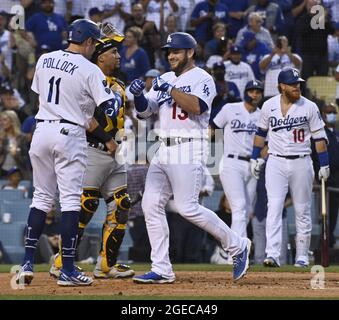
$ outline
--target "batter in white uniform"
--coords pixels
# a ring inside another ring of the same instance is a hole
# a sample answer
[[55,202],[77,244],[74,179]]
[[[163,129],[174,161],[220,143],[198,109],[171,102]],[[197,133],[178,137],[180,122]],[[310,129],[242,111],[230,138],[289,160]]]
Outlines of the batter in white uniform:
[[24,262],[17,276],[17,283],[28,284],[33,280],[33,260],[37,242],[44,228],[46,213],[50,211],[54,203],[57,190],[59,191],[62,215],[61,220],[62,256],[63,269],[61,269],[58,284],[62,286],[89,285],[93,282],[92,278],[86,276],[76,270],[74,266],[74,258],[77,239],[77,233],[83,181],[86,165],[86,129],[94,134],[103,138],[108,150],[112,153],[118,145],[105,132],[92,117],[96,106],[100,105],[103,109],[109,109],[116,114],[120,110],[115,110],[115,98],[107,84],[105,77],[100,69],[89,61],[95,49],[95,43],[100,40],[101,32],[97,25],[90,20],[80,19],[71,24],[68,40],[70,44],[66,50],[60,50],[42,55],[38,60],[31,89],[39,95],[39,110],[36,116],[37,124],[31,144],[30,157],[33,169],[33,182],[35,190],[27,225]]
[[257,180],[252,175],[250,169],[250,160],[254,138],[257,128],[257,124],[260,115],[260,111],[257,107],[263,97],[263,85],[257,80],[251,80],[246,85],[244,94],[245,102],[231,103],[225,105],[213,120],[215,127],[224,129],[224,147],[223,168],[220,175],[221,181],[227,198],[230,204],[232,212],[232,222],[231,229],[239,235],[243,237],[248,236],[246,230],[249,214],[253,208],[256,191]]
[[315,103],[301,96],[300,89],[300,82],[305,80],[300,78],[298,70],[291,68],[285,68],[279,74],[278,79],[280,94],[266,101],[263,106],[254,143],[251,162],[251,171],[257,179],[264,160],[258,158],[261,149],[264,145],[265,138],[268,131],[268,140],[269,156],[266,167],[266,186],[268,198],[268,209],[266,225],[266,258],[264,262],[264,266],[280,267],[279,259],[282,237],[282,212],[287,192],[289,187],[293,202],[296,220],[296,254],[295,267],[305,267],[309,266],[308,252],[310,244],[312,224],[310,210],[312,201],[311,197],[314,174],[311,157],[310,138],[314,139],[320,163],[319,179],[327,179],[329,175],[329,165],[327,149],[327,139],[322,118]]
[[234,263],[233,274],[233,279],[238,280],[245,274],[248,267],[248,260],[251,243],[249,239],[240,237],[227,226],[216,214],[200,205],[198,201],[204,170],[204,161],[206,150],[206,140],[211,104],[216,94],[215,84],[211,76],[203,70],[195,66],[193,57],[196,46],[196,40],[188,33],[176,32],[168,36],[166,45],[162,48],[168,51],[168,59],[172,71],[154,79],[152,88],[145,97],[142,93],[144,86],[144,82],[137,79],[132,82],[130,90],[134,95],[135,106],[139,116],[146,119],[154,112],[159,112],[160,128],[160,138],[162,142],[158,151],[152,160],[148,171],[142,203],[148,234],[152,250],[151,252],[152,268],[150,272],[133,278],[136,283],[171,283],[175,281],[175,275],[169,257],[169,231],[165,211],[165,206],[173,193],[175,206],[180,214],[191,222],[213,235],[231,255]]

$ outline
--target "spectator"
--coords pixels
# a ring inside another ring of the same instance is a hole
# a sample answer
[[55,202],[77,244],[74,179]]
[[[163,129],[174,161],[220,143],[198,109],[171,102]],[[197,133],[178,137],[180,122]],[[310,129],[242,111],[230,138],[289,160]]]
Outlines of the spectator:
[[11,110],[0,112],[0,128],[2,128],[2,131],[0,131],[0,167],[1,171],[0,176],[5,177],[10,169],[14,167],[18,167],[22,173],[22,177],[26,180],[30,179],[31,175],[29,165],[28,154],[27,141],[25,136],[21,133],[19,120],[15,112]]
[[278,75],[283,68],[288,67],[292,67],[300,70],[302,65],[302,60],[300,56],[296,54],[290,52],[288,40],[286,36],[282,36],[277,39],[276,45],[271,53],[264,56],[261,60],[259,65],[261,72],[265,74],[265,78],[264,95],[265,99],[267,99],[278,94],[279,94],[278,85]]
[[71,15],[71,17],[69,21],[69,23],[71,23],[76,20],[84,18],[84,12],[82,2],[85,2],[82,0],[70,0],[66,1],[69,3],[69,11]]
[[209,40],[205,45],[204,50],[204,54],[205,58],[209,57],[216,54],[220,41],[225,41],[226,32],[226,28],[225,24],[219,22],[214,25],[213,26],[213,39]]
[[141,0],[141,4],[143,5],[144,10],[146,14],[146,19],[150,21],[154,21],[155,24],[158,30],[160,29],[160,15],[161,7],[163,7],[164,21],[170,13],[178,13],[179,9],[179,7],[177,3],[177,1],[173,0],[163,1],[165,0]]
[[205,43],[213,38],[212,26],[217,22],[221,22],[227,25],[228,23],[228,9],[225,4],[218,0],[205,0],[200,2],[195,6],[193,11],[191,15],[191,27],[195,28],[194,35],[197,42],[204,46]]
[[295,20],[292,12],[293,6],[293,0],[273,0],[280,8],[282,12],[284,20],[284,22],[281,27],[281,29],[279,33],[281,35],[285,35],[291,44],[293,41],[294,35]]
[[339,22],[338,22],[336,23],[335,24],[335,31],[334,35],[329,35],[328,38],[328,49],[329,65],[331,68],[335,68],[338,66],[339,62]]
[[128,83],[137,78],[143,77],[146,72],[150,69],[150,63],[147,54],[143,48],[140,48],[138,43],[140,42],[143,36],[142,30],[138,27],[130,27],[125,34],[125,39],[120,53],[121,57],[120,69],[125,73]]
[[96,7],[93,7],[88,11],[89,19],[96,23],[98,23],[102,22],[103,18],[103,14],[104,12],[100,10]]
[[12,48],[14,44],[14,40],[13,37],[10,32],[6,29],[7,23],[7,13],[4,11],[0,11],[0,77],[2,78],[6,78],[10,77],[12,69],[12,55],[13,53]]
[[225,104],[230,103],[237,102],[241,101],[240,93],[236,84],[232,82],[225,80],[225,64],[222,62],[218,62],[213,65],[212,74],[215,82],[217,94],[212,103],[210,118],[210,123]]
[[25,20],[27,21],[31,16],[40,11],[40,8],[37,2],[38,1],[32,0],[21,0],[20,3],[23,6],[25,15]]
[[263,57],[271,52],[271,51],[264,43],[257,39],[253,32],[248,31],[244,33],[243,38],[241,42],[242,52],[242,60],[250,65],[256,79],[261,80],[263,76],[261,72],[260,73],[259,63]]
[[163,10],[161,10],[160,30],[160,33],[161,43],[165,43],[167,39],[168,35],[169,35],[175,32],[178,32],[177,21],[177,17],[173,14],[169,14],[164,20]]
[[302,74],[302,78],[306,80],[311,76],[315,75],[322,76],[327,76],[329,67],[327,38],[329,34],[334,34],[334,29],[328,19],[327,14],[321,18],[325,19],[325,27],[316,29],[312,27],[314,23],[311,22],[316,13],[311,13],[311,9],[313,5],[317,4],[317,0],[307,0],[306,5],[306,13],[299,18],[296,27],[296,32],[299,38],[298,43],[300,44],[301,54],[303,61]]
[[246,84],[251,80],[255,80],[253,72],[250,66],[245,62],[241,62],[241,49],[237,46],[232,46],[230,50],[230,60],[225,62],[225,80],[230,81],[235,83],[240,93],[241,98],[242,100]]
[[237,45],[239,45],[243,39],[243,34],[248,31],[254,32],[256,36],[257,39],[265,43],[269,49],[273,49],[274,44],[270,33],[267,29],[262,26],[263,20],[261,16],[256,12],[252,12],[248,17],[248,25],[245,26],[241,29],[239,31],[236,38],[235,43]]
[[329,11],[330,17],[331,15],[331,20],[335,23],[339,23],[339,2],[336,0],[322,0],[323,4]]
[[[129,258],[135,262],[149,262],[150,252],[151,250],[148,236],[144,217],[143,212],[141,206],[141,201],[134,204],[130,210],[128,223],[130,234],[134,245],[130,249]],[[143,193],[144,189],[146,176],[148,170],[149,164],[135,164],[128,167],[127,174],[127,191],[130,196],[132,200],[137,199],[138,194]]]
[[63,16],[58,14],[54,13],[54,0],[41,0],[41,12],[34,14],[30,19],[26,21],[26,31],[31,32],[37,42],[37,46],[38,50],[43,44],[50,46],[51,51],[58,50],[63,48],[63,41],[66,40],[67,32],[66,33],[67,26],[66,21]]
[[197,3],[201,1],[202,0],[179,0],[178,3],[179,9],[177,14],[179,21],[179,25],[178,27],[179,31],[187,32],[188,30],[191,31],[190,18],[191,20],[191,14],[196,4]]
[[22,179],[22,174],[18,167],[12,167],[7,173],[7,183],[2,186],[2,190],[19,190],[23,191],[24,195],[24,198],[28,198],[29,192],[29,191],[25,186],[21,185],[20,184],[20,183]]
[[235,39],[239,30],[243,27],[245,23],[245,17],[247,8],[248,10],[249,4],[249,0],[223,0],[223,3],[228,7],[229,11],[229,20],[228,37],[232,39]]
[[[325,123],[325,129],[328,140],[328,144],[327,147],[329,155],[330,175],[327,181],[327,186],[337,188],[339,188],[339,132],[335,129],[337,114],[337,107],[332,103],[326,105],[321,108],[321,115]],[[339,205],[339,198],[338,193],[329,192],[329,201],[328,205],[329,211],[328,213],[329,217],[329,246],[334,247],[336,240],[334,234],[337,222]],[[319,169],[319,163],[317,155],[313,157],[316,153],[312,152],[312,159],[314,164],[315,170]],[[314,146],[312,143],[312,145],[314,151]]]
[[279,6],[275,3],[269,0],[257,0],[257,4],[252,6],[248,8],[247,13],[249,14],[253,12],[257,12],[261,16],[263,20],[263,26],[270,31],[271,34],[275,34],[280,33],[283,29],[284,22],[284,18],[281,10]]
[[37,245],[37,249],[35,255],[35,261],[38,263],[50,263],[52,257],[59,251],[60,231],[60,223],[58,214],[53,207],[52,210],[46,214],[46,218],[44,228]]
[[160,48],[160,34],[154,22],[152,21],[146,20],[143,7],[140,3],[137,3],[132,6],[132,13],[130,17],[126,22],[126,24],[124,32],[126,33],[127,29],[134,27],[139,27],[143,31],[143,35],[138,44],[146,51],[151,66],[153,67],[155,63],[155,54]]
[[225,38],[221,38],[218,42],[215,54],[208,57],[206,64],[206,66],[208,70],[212,70],[214,64],[217,63],[222,62],[229,59],[230,53],[230,49],[232,45],[231,41]]

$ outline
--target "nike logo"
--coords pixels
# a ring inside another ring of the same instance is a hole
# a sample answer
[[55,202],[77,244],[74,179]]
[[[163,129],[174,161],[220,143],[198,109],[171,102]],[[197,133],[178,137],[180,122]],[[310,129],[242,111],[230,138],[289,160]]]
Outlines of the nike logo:
[[275,108],[276,109],[271,109],[271,112],[275,111],[277,109]]

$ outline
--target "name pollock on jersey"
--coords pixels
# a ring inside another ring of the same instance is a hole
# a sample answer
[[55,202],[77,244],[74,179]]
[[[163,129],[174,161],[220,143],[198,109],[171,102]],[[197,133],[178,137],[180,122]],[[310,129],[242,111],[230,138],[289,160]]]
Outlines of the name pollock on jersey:
[[[71,62],[67,61],[64,61],[61,63],[62,60],[61,59],[49,58],[45,58],[43,61],[42,69],[43,68],[47,68],[60,70],[70,74],[73,75],[74,71],[80,67],[76,65]],[[60,62],[61,64],[59,67]]]

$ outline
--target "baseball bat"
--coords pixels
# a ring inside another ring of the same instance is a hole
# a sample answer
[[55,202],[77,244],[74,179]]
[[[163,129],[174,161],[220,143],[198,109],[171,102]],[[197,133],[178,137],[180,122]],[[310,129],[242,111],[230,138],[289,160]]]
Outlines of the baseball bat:
[[325,180],[321,178],[321,203],[322,223],[321,244],[321,263],[323,267],[328,267],[329,265],[329,248],[328,229],[327,214],[326,201],[326,197]]

